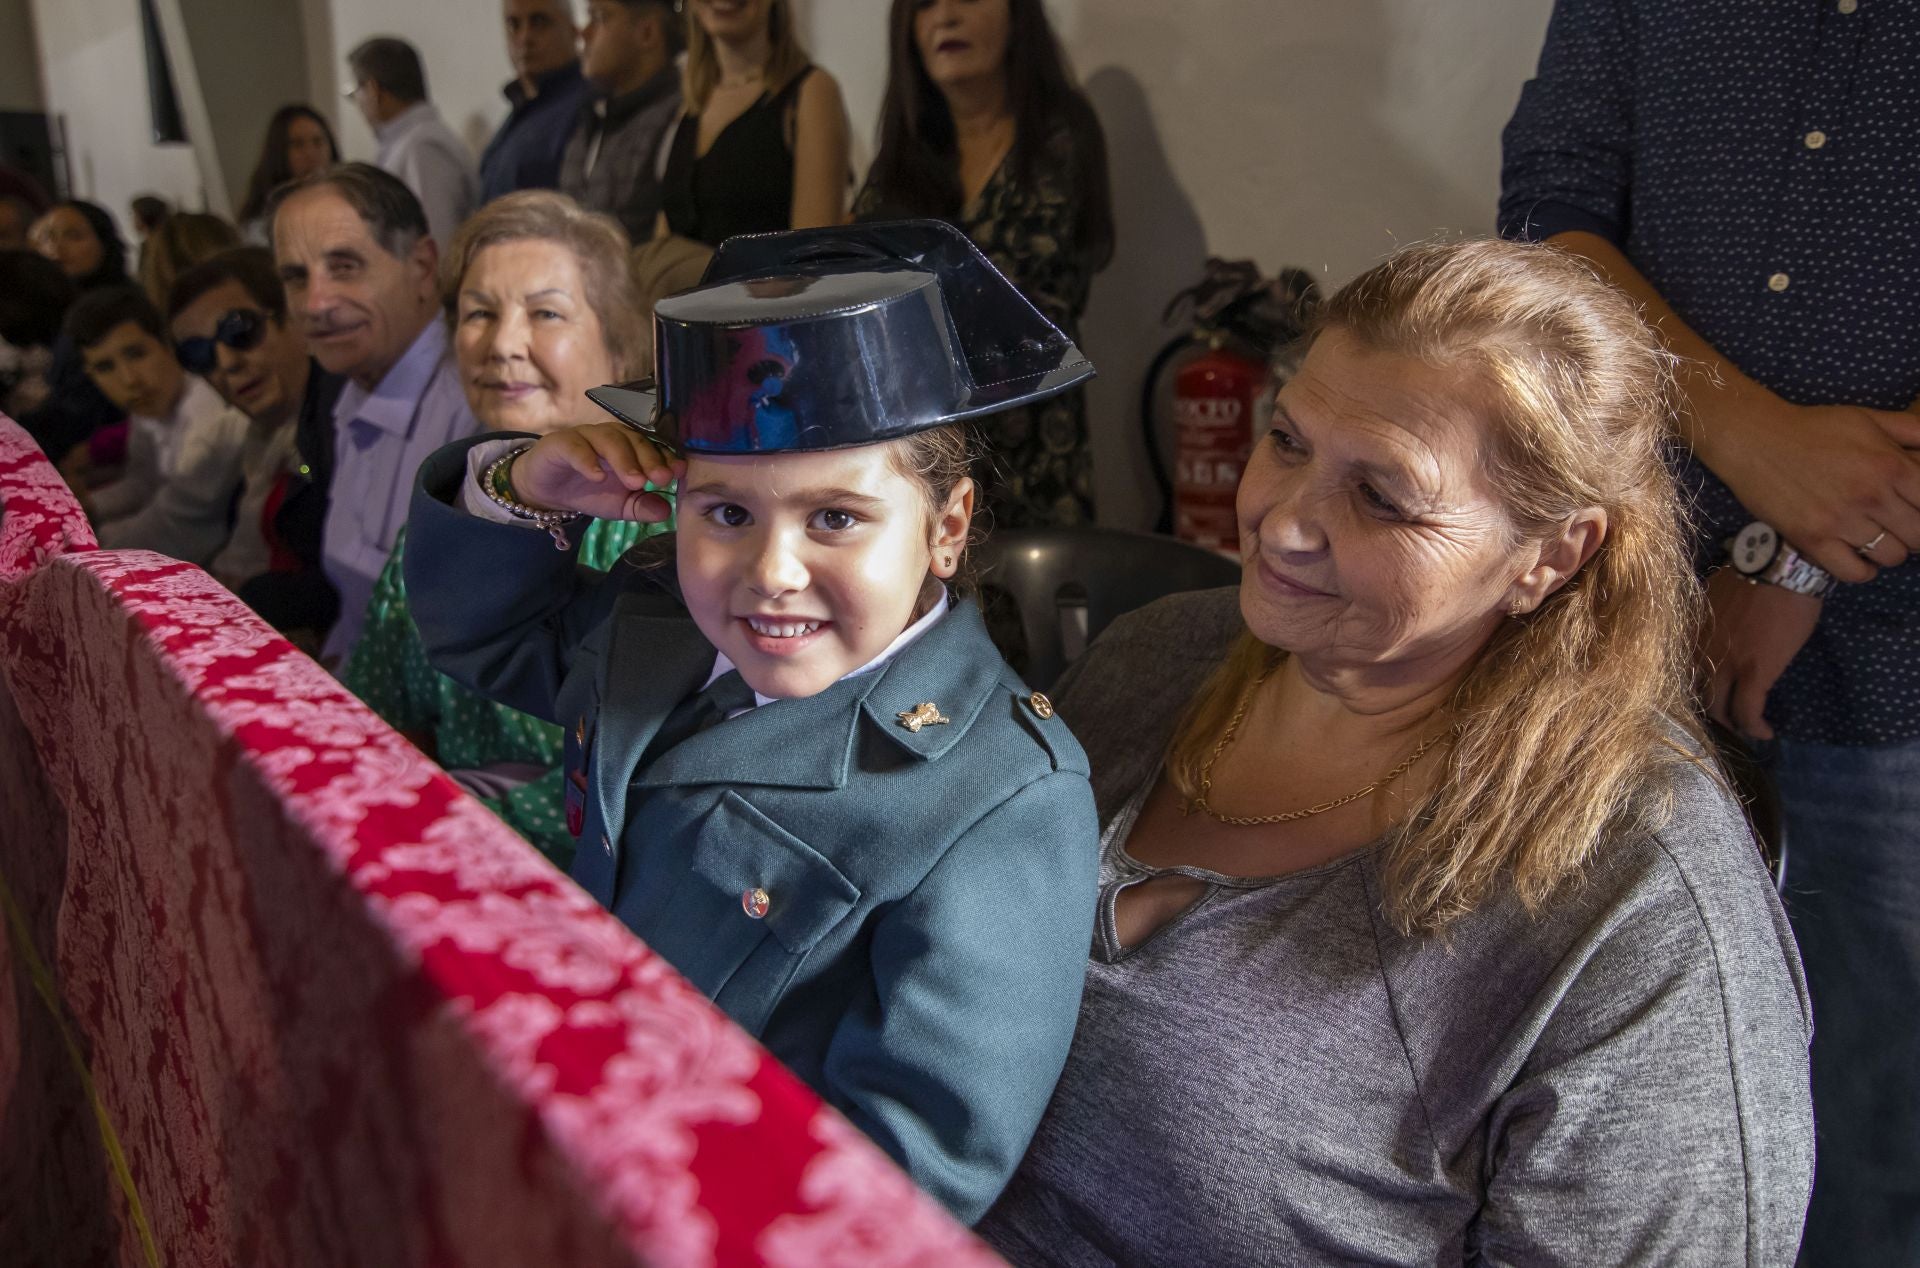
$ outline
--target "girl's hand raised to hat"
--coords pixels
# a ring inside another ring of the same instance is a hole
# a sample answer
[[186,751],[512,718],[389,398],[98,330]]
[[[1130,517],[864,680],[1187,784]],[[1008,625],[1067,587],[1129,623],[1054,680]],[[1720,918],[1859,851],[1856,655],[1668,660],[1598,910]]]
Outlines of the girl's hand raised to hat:
[[620,423],[592,423],[549,433],[513,460],[507,476],[515,499],[534,509],[578,512],[600,519],[664,523],[673,513],[671,503],[647,486],[665,490],[685,472],[684,460],[671,460],[647,438]]

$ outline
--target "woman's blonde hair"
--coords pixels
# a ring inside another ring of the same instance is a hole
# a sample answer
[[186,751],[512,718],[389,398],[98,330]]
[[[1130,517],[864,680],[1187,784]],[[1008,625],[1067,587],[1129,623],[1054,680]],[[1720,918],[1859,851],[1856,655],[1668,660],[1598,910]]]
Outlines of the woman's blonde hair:
[[[796,34],[789,0],[770,0],[768,14],[769,55],[763,69],[763,91],[769,95],[775,94],[809,66],[809,59]],[[686,115],[696,116],[703,110],[720,77],[719,63],[713,40],[699,23],[694,2],[686,5],[686,60],[683,71],[683,98]]]
[[440,285],[448,322],[456,322],[461,285],[476,256],[485,248],[505,242],[535,240],[553,242],[570,250],[578,261],[586,292],[585,301],[598,317],[616,380],[632,378],[645,362],[651,339],[649,310],[632,275],[629,238],[623,228],[610,216],[585,210],[567,196],[550,191],[524,191],[497,198],[473,214],[459,227],[441,263]]
[[[1700,600],[1684,544],[1680,504],[1662,454],[1674,420],[1674,361],[1626,298],[1573,257],[1551,247],[1478,240],[1405,248],[1341,289],[1324,306],[1310,339],[1337,329],[1375,350],[1475,372],[1493,397],[1490,475],[1522,539],[1543,541],[1583,507],[1607,512],[1606,539],[1582,569],[1527,616],[1503,621],[1451,699],[1448,719],[1456,728],[1425,799],[1389,834],[1383,853],[1383,907],[1402,933],[1437,932],[1508,884],[1530,911],[1585,865],[1611,830],[1659,817],[1663,769],[1692,756],[1673,739],[1676,727],[1704,745],[1691,697],[1691,656]],[[1200,771],[1247,687],[1279,654],[1247,632],[1196,696],[1170,744],[1169,777],[1184,797],[1196,796]]]
[[158,308],[165,310],[172,287],[179,276],[206,259],[240,245],[239,233],[231,224],[217,215],[197,212],[179,212],[170,216],[150,234],[141,251],[138,268],[142,287]]

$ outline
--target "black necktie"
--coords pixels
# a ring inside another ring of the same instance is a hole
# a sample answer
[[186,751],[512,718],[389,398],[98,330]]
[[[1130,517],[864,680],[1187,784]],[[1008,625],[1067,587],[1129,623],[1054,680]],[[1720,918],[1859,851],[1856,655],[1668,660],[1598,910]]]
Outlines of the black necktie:
[[737,669],[726,672],[701,691],[683,701],[672,710],[663,722],[643,757],[643,765],[695,735],[721,722],[736,710],[753,707],[756,702],[755,694]]

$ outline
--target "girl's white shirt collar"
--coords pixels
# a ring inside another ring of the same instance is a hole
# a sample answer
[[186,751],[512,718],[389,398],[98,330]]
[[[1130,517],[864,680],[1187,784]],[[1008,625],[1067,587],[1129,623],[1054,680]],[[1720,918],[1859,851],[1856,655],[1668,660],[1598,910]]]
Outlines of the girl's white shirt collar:
[[[881,669],[906,648],[922,636],[950,610],[951,602],[947,589],[943,586],[936,602],[927,613],[910,625],[877,656],[859,668],[843,676],[840,681],[865,675]],[[701,690],[737,667],[723,652],[716,652],[714,667]],[[774,699],[756,692],[754,708],[773,703]],[[728,713],[729,720],[748,711],[746,707]]]

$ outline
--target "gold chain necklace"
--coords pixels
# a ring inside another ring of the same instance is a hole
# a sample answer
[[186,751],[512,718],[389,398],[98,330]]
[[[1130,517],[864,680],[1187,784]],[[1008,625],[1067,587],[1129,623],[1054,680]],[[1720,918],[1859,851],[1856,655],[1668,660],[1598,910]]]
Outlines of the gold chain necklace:
[[1234,826],[1257,826],[1293,822],[1322,814],[1367,796],[1388,785],[1405,773],[1449,733],[1444,730],[1423,740],[1411,755],[1378,779],[1353,792],[1304,809],[1259,816],[1230,816],[1218,812],[1208,802],[1214,766],[1235,737],[1255,691],[1272,674],[1274,666],[1270,666],[1243,691],[1232,719],[1200,771],[1200,795],[1183,807],[1183,816],[1196,810],[1221,823]]

